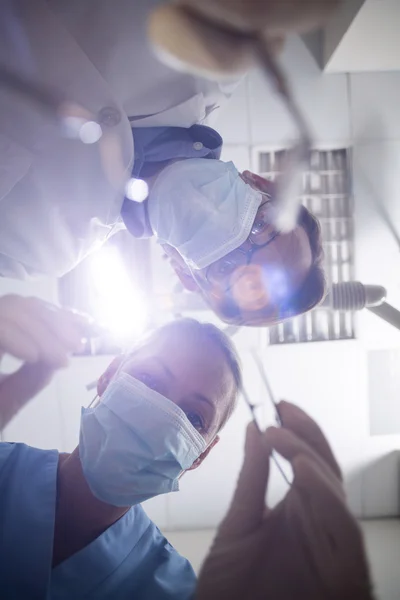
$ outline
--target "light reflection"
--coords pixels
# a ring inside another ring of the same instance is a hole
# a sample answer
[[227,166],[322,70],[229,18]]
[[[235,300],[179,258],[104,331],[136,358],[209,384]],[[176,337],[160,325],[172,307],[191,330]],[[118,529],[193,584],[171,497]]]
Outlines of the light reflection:
[[283,301],[288,297],[290,293],[286,274],[280,269],[268,269],[264,268],[263,277],[265,284],[265,286],[269,286],[270,291],[272,296],[275,303],[279,303]]
[[138,336],[145,330],[147,321],[147,313],[145,301],[129,276],[117,248],[107,247],[100,250],[91,256],[90,271],[95,300],[92,309],[93,316],[102,326],[106,328],[117,341],[127,341]]
[[102,134],[102,130],[100,125],[94,121],[87,121],[80,127],[79,132],[79,137],[82,142],[86,144],[93,144],[100,140]]
[[131,178],[127,183],[125,189],[125,193],[127,198],[133,201],[139,202],[143,202],[148,196],[149,189],[147,184],[144,180],[135,178]]
[[232,293],[234,299],[241,310],[247,310],[252,311],[261,310],[268,306],[270,302],[270,295],[263,279],[262,267],[259,265],[244,265],[237,268],[233,274],[231,283]]

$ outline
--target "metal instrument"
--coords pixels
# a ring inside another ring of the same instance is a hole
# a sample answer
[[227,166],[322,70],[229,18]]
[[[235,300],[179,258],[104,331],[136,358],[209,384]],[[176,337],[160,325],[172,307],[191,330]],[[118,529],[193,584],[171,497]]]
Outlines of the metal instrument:
[[[259,372],[266,391],[268,399],[271,403],[273,407],[278,425],[281,425],[281,421],[272,389],[265,372],[265,370],[256,352],[252,350],[252,355]],[[254,422],[259,432],[262,433],[263,429],[261,424],[259,423],[256,412],[257,407],[258,406],[251,402],[250,398],[245,389],[243,387],[242,394],[244,399],[250,410]],[[272,459],[284,480],[290,487],[291,483],[278,460],[275,453],[272,453]]]

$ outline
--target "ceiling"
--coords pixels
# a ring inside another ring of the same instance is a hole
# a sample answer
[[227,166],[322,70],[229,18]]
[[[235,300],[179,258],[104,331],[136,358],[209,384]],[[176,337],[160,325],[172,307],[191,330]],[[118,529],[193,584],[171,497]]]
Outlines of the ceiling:
[[398,33],[400,22],[400,0],[345,0],[341,8],[324,30],[322,44],[322,63],[325,73],[388,71],[400,70],[400,37]]

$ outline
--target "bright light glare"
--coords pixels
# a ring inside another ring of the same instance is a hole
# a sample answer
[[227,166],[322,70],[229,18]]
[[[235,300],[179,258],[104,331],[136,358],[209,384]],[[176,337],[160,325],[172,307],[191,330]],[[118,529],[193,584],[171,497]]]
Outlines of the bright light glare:
[[121,341],[128,341],[142,333],[146,326],[147,312],[144,300],[130,279],[117,249],[110,247],[99,250],[91,256],[91,274],[96,297],[95,305],[93,308],[94,316],[102,326],[106,327],[115,338]]
[[125,189],[125,193],[127,197],[131,200],[138,202],[143,202],[148,196],[148,187],[147,183],[143,180],[135,178],[131,178],[127,183]]
[[102,131],[101,126],[97,123],[93,121],[87,121],[80,127],[79,132],[79,137],[82,142],[86,144],[91,144],[96,143],[100,139],[102,135]]

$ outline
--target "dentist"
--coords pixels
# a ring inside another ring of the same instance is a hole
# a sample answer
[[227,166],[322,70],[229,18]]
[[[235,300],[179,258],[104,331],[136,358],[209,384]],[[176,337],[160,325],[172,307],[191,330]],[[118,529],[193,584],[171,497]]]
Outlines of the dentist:
[[[322,253],[319,228],[315,218],[303,208],[297,227],[287,235],[273,229],[268,207],[275,192],[268,183],[249,173],[239,173],[233,164],[219,161],[222,141],[217,132],[205,125],[214,111],[233,93],[236,81],[220,83],[177,72],[161,63],[153,53],[146,35],[148,17],[162,0],[99,2],[50,0],[4,0],[0,28],[0,66],[24,79],[52,90],[61,101],[57,115],[41,112],[31,98],[11,91],[0,78],[0,276],[26,278],[44,275],[59,277],[69,271],[122,227],[138,238],[154,236],[164,247],[178,276],[190,290],[201,294],[212,310],[227,323],[264,326],[312,309],[324,297],[325,285],[321,264]],[[271,29],[278,18],[281,32],[296,30],[296,18],[282,19],[282,11],[276,11],[275,3],[265,3],[264,12]],[[63,124],[84,121],[76,140],[60,136],[60,118]],[[318,2],[306,9],[310,27],[321,21],[324,12]],[[149,199],[140,204],[134,187],[138,178],[149,186]],[[295,1],[297,15],[301,15],[303,2]],[[299,28],[304,29],[304,21],[298,17]],[[93,136],[101,128],[100,140]]]

